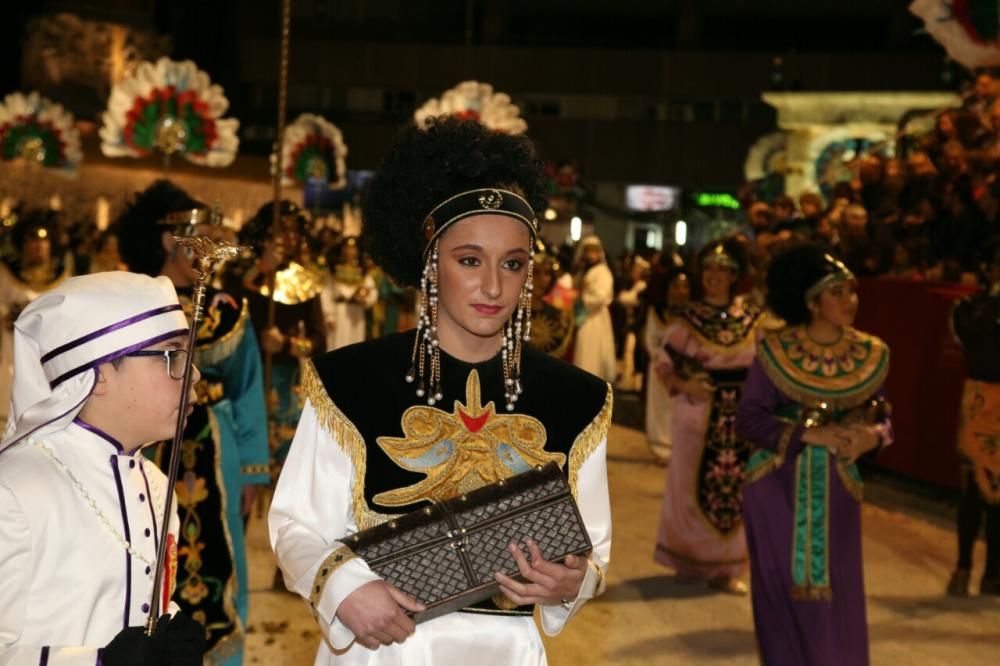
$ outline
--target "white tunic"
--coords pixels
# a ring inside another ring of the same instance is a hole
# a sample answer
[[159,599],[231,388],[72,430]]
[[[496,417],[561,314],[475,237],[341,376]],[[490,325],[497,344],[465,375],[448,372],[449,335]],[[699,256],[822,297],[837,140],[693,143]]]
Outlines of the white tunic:
[[[343,282],[328,274],[326,278],[326,285],[321,295],[321,300],[326,326],[327,351],[364,341],[366,337],[366,311],[376,304],[378,293],[376,285],[371,275],[365,275],[359,284],[350,284]],[[360,289],[364,289],[364,297],[359,303],[353,300]]]
[[656,366],[666,354],[664,349],[666,325],[660,318],[653,307],[649,307],[647,313],[644,340],[649,359],[647,370],[646,429],[647,438],[650,445],[660,447],[660,454],[668,454],[671,445],[672,435],[673,398],[655,371]]
[[[315,662],[317,666],[377,665],[436,666],[448,664],[507,665],[528,666],[546,664],[544,648],[533,618],[456,612],[418,625],[416,632],[401,645],[395,644],[373,651],[353,642],[354,636],[335,615],[341,602],[359,586],[378,578],[360,558],[350,560],[330,575],[316,608],[324,642],[320,645]],[[269,515],[270,538],[287,587],[308,600],[318,568],[332,551],[344,545],[337,540],[357,531],[352,502],[353,465],[350,457],[321,423],[312,404],[307,402],[276,489]],[[610,557],[611,518],[606,471],[606,437],[580,467],[577,484],[578,505],[594,547],[579,596],[568,606],[546,606],[541,609],[542,626],[548,635],[558,634],[568,619],[578,612],[586,601],[603,591],[603,575]]]
[[609,382],[614,382],[617,372],[613,328],[608,306],[614,301],[614,279],[611,271],[605,263],[599,263],[587,270],[582,279],[580,287],[580,296],[586,316],[583,322],[577,329],[574,344],[574,365]]
[[[37,440],[29,438],[0,453],[0,666],[27,665],[72,666],[97,664],[98,649],[106,646],[125,626],[144,626],[151,599],[154,566],[161,532],[166,477],[137,452],[125,455],[111,439],[73,423],[64,430]],[[171,519],[171,532],[177,535],[176,513]]]

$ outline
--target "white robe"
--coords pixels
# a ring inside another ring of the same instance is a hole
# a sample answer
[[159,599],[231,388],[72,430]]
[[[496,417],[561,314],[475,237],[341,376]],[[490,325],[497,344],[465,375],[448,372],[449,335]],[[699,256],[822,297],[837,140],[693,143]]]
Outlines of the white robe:
[[[362,560],[356,557],[331,573],[316,607],[318,623],[324,637],[315,659],[315,665],[436,666],[456,664],[533,666],[546,664],[544,648],[533,618],[456,612],[419,624],[414,634],[401,645],[383,646],[374,652],[355,642],[352,632],[335,616],[341,602],[359,586],[379,578]],[[353,463],[331,433],[319,423],[313,404],[307,402],[276,488],[269,515],[270,539],[287,587],[308,600],[318,568],[332,552],[344,545],[337,540],[357,531],[352,502]],[[578,481],[579,508],[594,547],[579,596],[566,607],[559,605],[541,608],[542,629],[554,636],[587,600],[603,591],[604,574],[610,555],[611,520],[606,471],[606,437],[580,467]]]
[[[348,284],[335,279],[333,275],[326,276],[326,285],[321,295],[321,302],[326,326],[327,352],[352,344],[364,341],[366,337],[366,311],[375,305],[378,295],[376,284],[370,275],[365,275],[360,284]],[[360,303],[350,301],[359,289],[365,289],[365,296]]]
[[577,329],[574,344],[574,365],[609,382],[614,382],[617,372],[613,330],[611,316],[608,307],[614,300],[614,279],[609,267],[603,262],[590,267],[583,276],[580,287],[580,296],[586,316],[583,322]]
[[653,308],[648,308],[644,336],[644,340],[649,360],[647,368],[646,429],[647,438],[651,446],[656,446],[662,454],[670,451],[672,437],[671,432],[672,428],[673,398],[662,381],[655,373],[656,364],[667,354],[664,350],[666,325],[659,317]]
[[[42,662],[52,666],[96,665],[99,648],[103,648],[126,626],[145,626],[151,597],[157,548],[160,539],[166,479],[160,470],[137,452],[132,455],[119,452],[112,442],[74,423],[64,430],[37,440],[29,438],[0,453],[0,666],[34,666]],[[64,464],[79,483],[79,487],[43,447]],[[175,539],[178,523],[176,513],[171,517],[171,531]],[[138,557],[127,551],[122,539],[128,541]]]

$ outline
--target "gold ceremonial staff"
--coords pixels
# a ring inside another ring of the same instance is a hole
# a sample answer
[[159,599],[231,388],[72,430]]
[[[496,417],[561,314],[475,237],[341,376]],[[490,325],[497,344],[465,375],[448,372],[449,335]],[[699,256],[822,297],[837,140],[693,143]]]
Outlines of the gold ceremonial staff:
[[[286,122],[287,90],[291,17],[291,0],[283,0],[279,65],[278,113],[274,150],[274,170],[272,176],[273,198],[270,237],[273,243],[280,226],[281,183],[283,168],[283,145]],[[267,324],[264,330],[269,331],[276,325],[276,303],[275,298],[277,271],[277,265],[266,278],[268,290]],[[273,353],[266,350],[264,356],[263,379],[267,410],[271,416],[271,402]]]
[[193,254],[192,263],[197,277],[192,296],[192,316],[186,348],[187,352],[182,382],[182,390],[175,433],[171,446],[167,477],[168,482],[162,522],[165,527],[159,543],[150,609],[145,628],[147,635],[152,635],[156,627],[161,607],[160,598],[167,557],[166,548],[180,458],[180,453],[186,421],[192,377],[193,358],[198,327],[201,321],[208,282],[217,265],[221,262],[238,256],[244,248],[224,242],[215,241],[205,236],[174,237],[175,242]]

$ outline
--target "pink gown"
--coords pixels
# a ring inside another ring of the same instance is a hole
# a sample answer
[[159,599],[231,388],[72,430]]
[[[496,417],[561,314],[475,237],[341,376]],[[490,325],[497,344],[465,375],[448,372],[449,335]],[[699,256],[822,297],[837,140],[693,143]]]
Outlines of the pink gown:
[[[736,410],[746,373],[755,356],[756,342],[755,332],[763,315],[757,306],[737,297],[725,309],[703,303],[691,304],[683,314],[672,321],[665,332],[665,349],[658,354],[657,369],[670,375],[679,371],[674,362],[683,357],[683,365],[697,363],[707,371],[716,387],[712,400],[697,400],[685,394],[678,394],[673,401],[672,442],[673,448],[662,504],[654,560],[684,576],[703,579],[742,575],[748,568],[748,555],[741,510],[743,475],[751,445],[736,436],[734,427]],[[674,360],[666,351],[667,346],[675,353]]]

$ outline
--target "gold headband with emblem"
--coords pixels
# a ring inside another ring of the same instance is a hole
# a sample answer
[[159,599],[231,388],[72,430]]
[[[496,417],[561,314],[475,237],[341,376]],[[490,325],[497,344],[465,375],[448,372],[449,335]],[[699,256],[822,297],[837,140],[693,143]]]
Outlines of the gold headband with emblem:
[[832,255],[826,254],[824,260],[832,271],[816,282],[806,291],[805,298],[806,303],[810,303],[814,299],[823,291],[839,283],[856,280],[856,277],[850,269],[842,262],[833,257]]
[[729,253],[727,252],[725,246],[721,243],[719,243],[701,259],[701,267],[710,265],[728,268],[738,274],[742,271],[739,261]]
[[492,214],[507,216],[520,221],[528,227],[533,244],[539,230],[537,219],[529,203],[521,196],[511,191],[493,188],[483,188],[468,191],[452,196],[436,206],[425,218],[423,224],[423,232],[427,243],[423,252],[425,259],[442,233],[453,224],[461,220],[475,215]]

